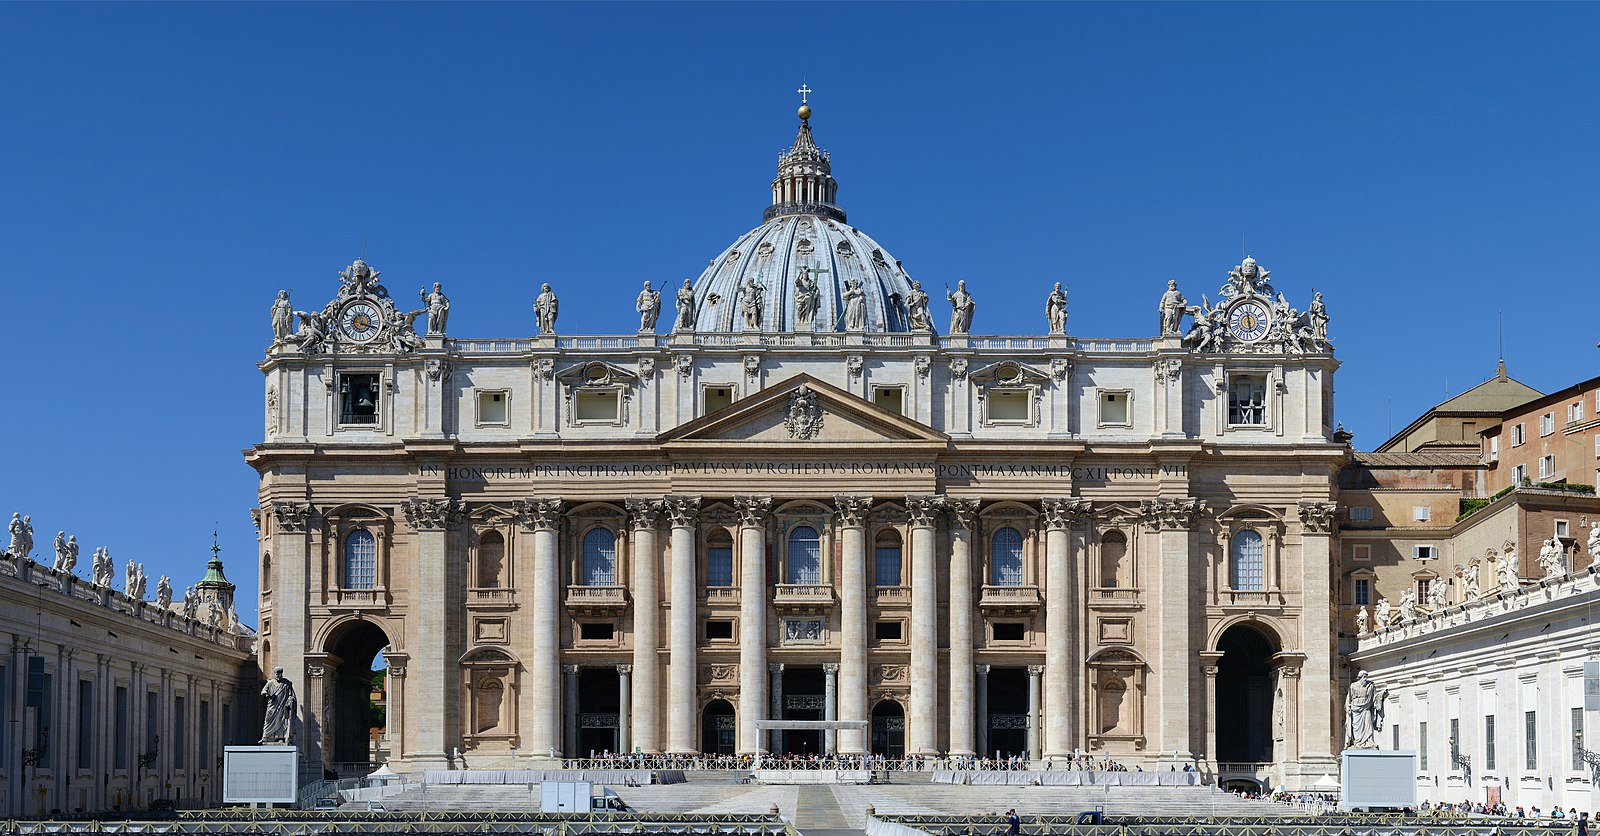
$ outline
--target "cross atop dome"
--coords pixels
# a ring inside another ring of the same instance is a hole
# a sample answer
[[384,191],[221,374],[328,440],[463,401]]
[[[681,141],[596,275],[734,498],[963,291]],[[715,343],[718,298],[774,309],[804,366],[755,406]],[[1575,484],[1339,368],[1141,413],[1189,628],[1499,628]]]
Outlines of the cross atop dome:
[[813,112],[806,100],[813,90],[803,83],[796,92],[802,94],[802,103],[797,112],[801,121],[794,144],[780,155],[777,176],[772,183],[773,203],[764,213],[763,219],[789,214],[814,214],[845,221],[844,212],[836,205],[837,183],[831,176],[831,161],[828,152],[816,147],[808,121]]

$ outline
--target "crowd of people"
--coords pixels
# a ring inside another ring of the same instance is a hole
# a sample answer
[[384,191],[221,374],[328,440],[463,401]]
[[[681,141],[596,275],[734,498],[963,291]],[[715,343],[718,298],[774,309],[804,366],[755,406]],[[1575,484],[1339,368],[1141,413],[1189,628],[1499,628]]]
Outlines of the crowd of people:
[[[971,756],[929,756],[917,755],[895,758],[879,755],[826,755],[814,754],[762,755],[759,768],[767,769],[816,770],[856,770],[922,772],[943,771],[1027,771],[1033,767],[1026,756],[990,758]],[[753,755],[696,754],[602,753],[592,757],[563,759],[562,769],[618,770],[629,769],[652,770],[685,770],[749,771],[758,767]],[[1106,756],[1081,754],[1067,761],[1052,760],[1045,763],[1045,770],[1128,772],[1127,766]]]
[[[1433,802],[1425,799],[1416,810],[1417,815],[1431,817],[1463,817],[1474,816],[1500,818],[1537,820],[1545,823],[1577,825],[1581,836],[1586,836],[1590,822],[1600,820],[1600,812],[1591,815],[1576,808],[1564,808],[1558,805],[1547,812],[1538,807],[1509,806],[1503,803],[1491,804],[1466,800],[1459,802]],[[1332,813],[1338,810],[1338,795],[1329,792],[1307,791],[1289,792],[1280,790],[1269,792],[1234,791],[1236,795],[1249,799],[1259,799],[1295,807],[1315,814]]]

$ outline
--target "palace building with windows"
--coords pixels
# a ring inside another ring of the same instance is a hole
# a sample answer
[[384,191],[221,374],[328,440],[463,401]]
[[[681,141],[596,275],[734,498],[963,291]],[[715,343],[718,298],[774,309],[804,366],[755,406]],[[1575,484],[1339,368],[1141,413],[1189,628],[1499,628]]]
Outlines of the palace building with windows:
[[[263,372],[265,437],[245,453],[259,477],[261,669],[283,666],[302,696],[295,738],[312,762],[354,774],[385,758],[397,769],[494,768],[599,752],[1015,754],[1046,762],[1085,751],[1145,767],[1190,761],[1215,774],[1299,785],[1335,769],[1342,736],[1335,655],[1336,479],[1350,452],[1332,422],[1334,360],[1320,295],[1295,311],[1252,258],[1232,268],[1214,308],[1152,281],[1153,335],[1129,340],[1067,335],[1065,295],[1049,294],[1046,334],[980,337],[967,287],[948,294],[951,328],[934,327],[928,296],[880,243],[850,224],[805,107],[759,226],[737,237],[692,283],[642,292],[620,335],[561,334],[555,289],[538,293],[536,336],[476,338],[445,334],[450,302],[436,286],[423,313],[400,309],[368,264],[352,264],[321,310],[299,311],[280,293]],[[379,653],[387,666],[386,723],[374,750],[367,717],[372,668]],[[758,731],[762,719],[867,720],[867,729]]]

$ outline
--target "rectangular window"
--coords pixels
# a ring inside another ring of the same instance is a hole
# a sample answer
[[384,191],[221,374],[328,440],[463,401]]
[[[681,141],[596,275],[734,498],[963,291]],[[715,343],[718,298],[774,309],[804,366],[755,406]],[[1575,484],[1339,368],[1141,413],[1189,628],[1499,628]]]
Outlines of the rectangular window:
[[1572,756],[1571,770],[1575,772],[1582,772],[1585,768],[1581,751],[1582,747],[1581,743],[1584,736],[1584,724],[1583,711],[1582,707],[1570,708],[1571,742]]
[[902,639],[902,622],[897,620],[875,622],[874,631],[875,638],[879,641],[898,641]]
[[1359,578],[1354,580],[1353,596],[1353,604],[1360,606],[1368,605],[1370,602],[1370,579],[1364,578]]
[[1024,623],[1018,622],[997,622],[992,625],[992,633],[994,641],[1023,641],[1026,637],[1026,627]]
[[709,414],[729,406],[733,401],[733,390],[731,386],[710,386],[703,390],[704,413]]
[[[1489,438],[1489,461],[1497,461],[1499,457],[1499,447],[1498,436]],[[1599,435],[1596,439],[1600,439]]]
[[1424,772],[1428,771],[1428,725],[1426,721],[1419,723],[1418,752],[1418,760],[1419,770]]
[[902,585],[902,556],[901,549],[897,546],[880,546],[875,549],[875,580],[877,586],[893,587]]
[[1371,546],[1366,544],[1358,544],[1352,546],[1352,559],[1355,561],[1370,562],[1371,558]]
[[1541,437],[1551,435],[1554,431],[1555,425],[1554,412],[1543,414],[1540,419],[1540,433]]
[[1496,768],[1495,716],[1491,714],[1484,717],[1484,742],[1485,748],[1483,769],[1492,772]]
[[1369,506],[1350,506],[1350,517],[1352,521],[1359,522],[1371,521],[1373,518],[1373,508]]
[[874,387],[873,396],[873,403],[880,408],[896,414],[903,414],[904,389],[900,387],[882,386],[884,387]]
[[199,761],[197,768],[208,771],[211,767],[211,744],[210,703],[206,700],[201,700],[199,707]]
[[508,425],[508,397],[506,391],[480,391],[477,395],[477,424],[481,426],[486,425]]
[[1541,479],[1548,479],[1554,476],[1555,470],[1554,455],[1546,455],[1539,458],[1539,475]]
[[582,622],[579,624],[580,630],[580,639],[586,641],[609,641],[613,639],[615,634],[615,625],[609,622]]
[[1228,423],[1232,425],[1251,426],[1264,426],[1266,422],[1266,379],[1264,375],[1236,375],[1231,377],[1228,388]]
[[1569,537],[1570,527],[1568,520],[1554,520],[1555,535],[1560,538],[1565,538]]
[[1438,557],[1438,551],[1436,546],[1428,545],[1421,545],[1417,546],[1413,546],[1412,553],[1413,559],[1422,560],[1430,560]]
[[1522,446],[1526,441],[1526,437],[1525,424],[1520,422],[1511,426],[1512,446]]
[[173,768],[179,770],[186,768],[187,721],[186,712],[186,699],[180,696],[174,698],[173,709],[173,717],[174,721],[173,730],[172,760]]
[[231,703],[226,702],[222,704],[220,720],[220,728],[224,745],[230,745],[233,739],[231,723],[232,717]]
[[990,422],[1000,422],[1016,424],[1025,424],[1030,422],[1029,392],[1010,390],[991,390],[986,393],[987,417]]
[[160,705],[157,692],[148,692],[145,705],[146,709],[144,745],[142,753],[159,753],[159,713]]
[[344,373],[339,375],[339,424],[355,426],[368,425],[376,425],[379,420],[379,406],[380,400],[379,373]]
[[1572,423],[1583,421],[1584,410],[1583,401],[1573,403],[1569,407],[1568,421]]
[[1512,472],[1512,485],[1519,486],[1527,484],[1528,480],[1526,474],[1526,465],[1518,464],[1513,467]]
[[1600,458],[1600,433],[1597,433],[1594,437],[1594,450],[1596,458]]
[[733,636],[733,621],[724,619],[715,619],[706,621],[706,640],[731,640]]
[[1130,391],[1101,391],[1099,397],[1099,426],[1130,426]]
[[1525,714],[1525,769],[1530,772],[1536,772],[1538,768],[1537,729],[1537,712],[1528,710]]
[[729,587],[733,585],[733,568],[732,549],[731,544],[725,545],[714,545],[707,548],[707,586],[714,587]]
[[603,391],[578,391],[575,400],[575,419],[579,422],[615,422],[619,420],[619,393],[615,390]]
[[1413,515],[1414,521],[1423,522],[1428,522],[1431,518],[1431,509],[1427,506],[1413,506]]
[[1426,601],[1428,597],[1428,591],[1431,584],[1431,579],[1418,579],[1416,582],[1416,596],[1419,601]]
[[92,769],[93,747],[95,740],[95,728],[94,720],[96,715],[93,703],[93,682],[80,679],[77,697],[78,701],[78,715],[76,732],[78,741],[77,768],[83,770]]
[[1449,723],[1450,733],[1449,742],[1450,748],[1451,766],[1453,769],[1460,760],[1459,735],[1460,727],[1458,718],[1450,718]]
[[1400,750],[1400,729],[1398,724],[1391,725],[1392,739],[1392,744],[1391,748],[1394,750]]
[[41,758],[47,758],[50,753],[49,742],[53,731],[53,710],[54,702],[52,689],[53,681],[53,675],[46,672],[43,676],[43,692],[45,698],[41,700],[38,706],[37,723],[35,730],[35,745],[42,753]]
[[130,710],[128,688],[119,685],[115,688],[114,711],[114,758],[113,769],[128,769],[128,756],[130,731]]

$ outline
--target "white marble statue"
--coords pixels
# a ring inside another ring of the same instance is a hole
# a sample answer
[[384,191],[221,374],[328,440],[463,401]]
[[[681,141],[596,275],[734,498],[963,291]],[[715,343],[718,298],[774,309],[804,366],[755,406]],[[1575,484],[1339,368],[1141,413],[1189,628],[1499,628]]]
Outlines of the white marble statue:
[[293,325],[295,317],[295,313],[287,290],[280,290],[271,310],[271,319],[274,337],[273,346],[280,345],[288,342],[293,335]]
[[70,574],[75,573],[76,565],[80,551],[80,547],[76,540],[75,535],[70,535],[68,539],[64,556],[58,556],[58,562],[55,567],[56,571]]
[[559,301],[548,283],[542,283],[541,291],[534,303],[538,335],[554,334],[558,315]]
[[751,330],[759,330],[762,324],[764,292],[765,288],[755,277],[750,277],[744,287],[740,297],[740,309],[743,315],[746,329]]
[[347,268],[339,273],[341,280],[340,296],[344,296],[369,293],[376,284],[381,272],[374,270],[363,260],[358,258]]
[[932,332],[933,326],[929,306],[929,296],[922,288],[920,282],[913,280],[911,284],[911,290],[907,295],[905,299],[908,315],[908,323],[912,331],[921,331]]
[[295,311],[295,316],[301,320],[301,327],[293,339],[300,347],[301,351],[308,354],[320,351],[328,333],[328,317],[320,312]]
[[1163,295],[1158,308],[1160,316],[1160,335],[1165,336],[1172,336],[1180,334],[1182,318],[1189,308],[1187,301],[1179,291],[1175,280],[1169,280],[1167,290]]
[[694,293],[690,279],[685,278],[682,287],[676,292],[676,316],[673,331],[693,331],[696,324],[696,306]]
[[198,607],[198,596],[195,587],[191,585],[186,590],[183,597],[183,607],[182,611],[184,618],[192,621],[196,618]]
[[1358,610],[1355,616],[1355,621],[1356,631],[1358,636],[1366,636],[1370,634],[1370,617],[1366,606],[1362,606]]
[[236,611],[231,604],[227,609],[227,631],[231,634],[239,635],[240,629],[240,622]]
[[1472,601],[1481,597],[1480,576],[1480,564],[1478,560],[1472,560],[1467,565],[1457,565],[1457,574],[1462,583],[1462,593],[1461,597],[1463,603]]
[[1489,550],[1488,554],[1495,567],[1497,586],[1501,591],[1511,591],[1520,587],[1520,574],[1516,554],[1515,544],[1508,540],[1501,551],[1497,555],[1493,549]]
[[128,595],[133,597],[138,584],[138,568],[136,563],[131,559],[125,564],[124,579],[124,591]]
[[446,334],[447,321],[450,308],[450,301],[442,292],[442,283],[435,282],[431,294],[419,289],[419,295],[426,308],[428,319],[427,334],[432,337]]
[[33,546],[33,529],[31,525],[31,517],[25,517],[15,512],[8,526],[10,536],[9,553],[16,557],[28,557]]
[[1447,601],[1448,583],[1446,578],[1436,577],[1429,582],[1427,593],[1427,607],[1434,612],[1440,612],[1448,606]]
[[158,579],[156,595],[156,601],[157,607],[164,610],[170,608],[173,592],[170,577],[163,575]]
[[866,306],[865,293],[862,287],[862,282],[858,279],[846,279],[845,288],[841,295],[845,305],[845,311],[844,322],[846,330],[855,331],[864,330],[866,326]]
[[137,564],[136,571],[134,597],[141,600],[147,595],[147,577],[142,564]]
[[102,547],[96,550],[94,557],[92,582],[95,587],[110,587],[114,579],[114,564],[107,547]]
[[952,304],[952,314],[950,331],[952,335],[969,333],[975,308],[975,299],[967,292],[964,279],[957,282],[957,288],[953,293],[947,289],[947,300]]
[[1380,596],[1377,601],[1375,608],[1375,629],[1380,629],[1391,626],[1393,618],[1392,608],[1390,603],[1386,597]]
[[1068,298],[1060,282],[1056,282],[1053,289],[1047,298],[1046,309],[1047,322],[1050,335],[1065,335],[1068,316]]
[[1539,566],[1546,579],[1558,578],[1565,574],[1562,546],[1558,538],[1553,536],[1548,540],[1544,541],[1537,560]]
[[1310,332],[1310,337],[1318,343],[1327,344],[1327,339],[1329,318],[1321,292],[1315,292],[1307,312],[1307,316]]
[[1591,527],[1587,540],[1587,549],[1591,559],[1592,564],[1600,561],[1600,523],[1593,523]]
[[1366,671],[1360,671],[1348,690],[1345,704],[1347,736],[1344,746],[1348,749],[1374,749],[1378,747],[1377,736],[1383,725],[1383,705],[1388,693],[1371,681]]
[[808,266],[801,266],[798,271],[795,286],[794,303],[796,314],[797,325],[803,329],[810,328],[814,321],[819,306],[820,294],[817,284]]
[[284,677],[282,667],[274,668],[273,678],[267,681],[260,694],[265,698],[265,708],[261,744],[290,744],[292,737],[293,724],[297,705],[293,684]]
[[206,618],[208,625],[214,628],[220,625],[222,618],[222,608],[215,600],[207,602],[206,609]]
[[636,299],[636,311],[641,315],[640,332],[654,332],[661,307],[661,293],[653,289],[651,282],[645,281],[640,293]]
[[54,540],[54,550],[55,556],[52,566],[53,570],[58,572],[71,571],[65,567],[70,563],[75,564],[76,555],[75,550],[75,535],[70,541],[64,531],[59,531]]
[[1407,623],[1415,619],[1418,603],[1416,591],[1409,588],[1403,595],[1397,609],[1397,621],[1401,624]]

